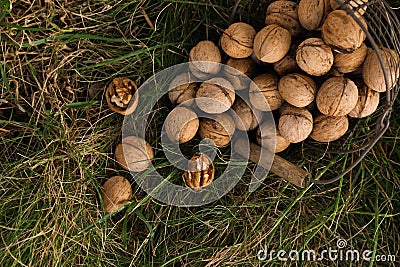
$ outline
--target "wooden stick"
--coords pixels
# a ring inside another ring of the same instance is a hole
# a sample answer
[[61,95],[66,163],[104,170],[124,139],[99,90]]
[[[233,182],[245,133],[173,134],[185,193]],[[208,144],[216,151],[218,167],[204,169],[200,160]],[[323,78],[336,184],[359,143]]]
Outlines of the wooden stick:
[[[301,188],[305,187],[307,183],[307,179],[310,175],[307,171],[277,155],[275,155],[271,166],[270,171],[275,174],[287,181]],[[268,168],[268,160],[260,160],[260,157],[262,149],[265,149],[254,143],[250,143],[250,152],[248,156],[245,150],[245,140],[238,140],[235,144],[235,149],[241,156],[245,157],[249,156],[249,159],[253,162],[259,164],[261,167]]]

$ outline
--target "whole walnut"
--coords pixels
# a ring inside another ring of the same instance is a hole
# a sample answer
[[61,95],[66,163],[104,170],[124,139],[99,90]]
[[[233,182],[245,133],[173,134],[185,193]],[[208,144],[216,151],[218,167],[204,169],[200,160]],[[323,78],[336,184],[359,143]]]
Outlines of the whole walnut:
[[280,133],[285,139],[291,143],[298,143],[306,139],[310,134],[313,128],[313,119],[311,114],[306,108],[302,108],[296,107],[289,105],[285,105],[280,116],[279,121],[278,128]]
[[221,147],[225,146],[229,144],[231,140],[231,136],[235,133],[235,124],[233,119],[228,113],[216,114],[213,118],[200,118],[199,134],[202,139],[207,138],[213,140],[216,146]]
[[358,99],[358,90],[356,84],[351,80],[347,78],[343,77],[333,77],[328,79],[323,83],[318,91],[316,99],[316,103],[319,110],[322,114],[333,116],[342,116],[346,115],[356,106]]
[[121,78],[114,78],[112,82],[107,86],[106,93],[106,101],[110,109],[122,115],[128,115],[134,112],[138,104],[138,97],[139,99],[137,86],[131,79],[124,77]]
[[329,71],[333,65],[334,58],[333,53],[330,47],[326,45],[322,39],[318,38],[310,38],[303,41],[299,46],[296,53],[296,60],[298,65],[302,70],[311,75],[316,76],[321,76],[329,72]]
[[117,146],[115,150],[115,157],[118,163],[125,169],[134,172],[140,172],[146,170],[149,165],[154,157],[154,153],[152,147],[143,139],[139,137],[135,136],[128,136],[123,138],[121,142]]
[[262,112],[247,105],[247,103],[240,98],[236,98],[235,102],[232,107],[232,109],[236,114],[236,116],[232,116],[234,120],[236,126],[239,130],[244,131],[249,131],[254,129],[258,127],[259,121],[258,123],[257,116],[261,121],[262,117]]
[[314,81],[308,76],[303,74],[296,73],[292,73],[284,76],[279,80],[278,86],[279,92],[283,99],[290,104],[297,107],[305,107],[311,103],[314,99],[316,94],[316,85]]
[[349,73],[357,70],[363,63],[366,57],[368,49],[364,42],[361,46],[351,53],[347,54],[340,53],[336,53],[334,56],[334,61],[333,65],[335,69],[342,73]]
[[361,86],[359,86],[358,95],[358,101],[356,105],[353,109],[348,115],[351,117],[358,118],[362,118],[366,117],[370,115],[377,110],[379,103],[380,98],[379,93],[369,88],[364,84]]
[[364,14],[367,8],[367,6],[368,0],[350,0],[352,1],[344,0],[330,0],[330,5],[332,9],[333,10],[342,9],[341,6],[341,5],[345,4],[347,8],[354,11],[355,13],[355,15],[360,16]]
[[[290,144],[290,142],[283,137],[280,133],[278,128],[276,125],[269,122],[264,122],[266,123],[261,124],[257,130],[256,140],[259,145],[261,146],[277,153],[281,152],[288,148]],[[275,144],[275,147],[271,147],[272,144]]]
[[266,25],[276,24],[286,29],[290,32],[291,36],[296,36],[300,34],[303,30],[303,29],[299,21],[298,14],[298,4],[292,1],[282,0],[277,1],[273,2],[268,6],[265,21]]
[[330,4],[330,0],[300,0],[299,5],[298,12],[299,20],[302,26],[309,31],[316,30],[321,27],[324,21],[331,10]]
[[274,63],[282,59],[286,54],[289,50],[291,45],[291,36],[288,30],[276,24],[272,24],[265,27],[257,33],[254,39],[254,52],[258,59],[266,63]]
[[[230,58],[225,65],[230,67],[224,67],[224,72],[225,76],[231,83],[235,90],[242,90],[248,88],[250,80],[255,74],[257,70],[257,64],[249,58],[241,59]],[[241,73],[245,75],[237,75],[239,71]]]
[[221,54],[218,47],[214,43],[210,41],[201,41],[195,46],[191,49],[189,56],[189,60],[192,64],[189,65],[189,69],[194,76],[200,79],[207,79],[212,77],[216,75],[220,71],[221,65],[215,63],[221,63]]
[[196,90],[198,86],[194,78],[191,77],[190,73],[183,73],[178,75],[172,80],[172,81],[169,86],[169,90],[168,95],[170,100],[172,104],[177,105],[182,104],[180,103],[187,102],[184,104],[190,104],[195,97],[196,93]]
[[278,75],[282,76],[291,73],[300,71],[296,61],[296,52],[295,50],[292,54],[290,50],[285,56],[285,57],[280,60],[279,61],[274,63],[273,66],[274,70],[276,71]]
[[187,186],[197,191],[198,191],[211,184],[214,178],[214,174],[215,170],[212,160],[205,154],[200,152],[197,152],[192,156],[188,162],[187,170],[182,175],[184,181]]
[[226,111],[231,107],[234,102],[235,98],[235,94],[234,89],[231,83],[227,80],[223,78],[217,77],[206,81],[202,83],[196,93],[196,103],[199,108],[203,111],[210,114],[217,114],[222,113]]
[[316,141],[321,142],[331,142],[337,140],[345,134],[347,130],[349,125],[348,121],[347,116],[337,116],[335,117],[321,114],[314,119],[314,125],[313,130],[309,136]]
[[263,111],[269,111],[278,109],[284,101],[278,90],[278,78],[275,74],[265,73],[257,76],[253,79],[253,83],[250,84],[249,97],[250,102],[254,108]]
[[186,107],[180,106],[173,109],[168,115],[165,121],[165,131],[168,137],[172,142],[181,144],[189,141],[196,135],[199,125],[199,120],[196,113],[188,108]]
[[252,26],[248,24],[241,22],[237,22],[239,23],[234,23],[229,26],[223,33],[220,40],[221,47],[225,52],[228,55],[233,58],[246,58],[250,56],[253,52],[253,42],[256,32]]
[[[383,70],[380,64],[378,57],[377,52],[371,49],[369,49],[368,53],[364,62],[362,72],[362,76],[366,85],[370,88],[378,92],[386,92],[386,84]],[[399,77],[399,61],[395,51],[387,48],[384,48],[379,51],[382,57],[388,77],[389,85],[390,90],[396,84]]]
[[131,185],[128,180],[121,176],[114,176],[110,178],[103,184],[101,192],[101,196],[103,203],[105,213],[111,213],[117,210],[122,207],[128,202],[132,199],[132,190]]
[[[366,38],[366,34],[355,20],[343,10],[335,10],[328,14],[327,18],[322,26],[322,38],[325,43],[335,50],[342,53],[350,53],[360,47]],[[358,18],[364,26],[367,27],[365,20],[361,17]]]

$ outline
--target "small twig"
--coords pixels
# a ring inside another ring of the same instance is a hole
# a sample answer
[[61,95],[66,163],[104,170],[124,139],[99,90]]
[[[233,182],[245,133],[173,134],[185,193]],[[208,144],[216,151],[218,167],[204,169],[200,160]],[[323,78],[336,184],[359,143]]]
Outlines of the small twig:
[[141,8],[141,12],[145,19],[147,23],[154,32],[155,30],[155,29],[154,25],[148,16],[144,8],[142,6]]

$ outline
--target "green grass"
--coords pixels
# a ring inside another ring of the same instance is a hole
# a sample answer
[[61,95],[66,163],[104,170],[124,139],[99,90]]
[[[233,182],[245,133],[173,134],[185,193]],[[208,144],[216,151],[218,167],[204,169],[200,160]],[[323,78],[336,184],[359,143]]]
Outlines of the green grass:
[[[198,41],[206,38],[215,41],[229,22],[235,0],[213,1],[99,1],[45,1],[13,1],[11,13],[2,6],[6,1],[0,2],[0,54],[1,90],[0,107],[0,266],[216,266],[220,265],[253,266],[264,265],[257,258],[257,252],[262,248],[291,250],[335,248],[337,238],[347,239],[349,249],[372,250],[375,255],[397,255],[396,263],[370,263],[377,266],[397,266],[400,260],[399,238],[400,234],[400,150],[397,145],[400,126],[400,102],[396,102],[389,129],[361,164],[339,182],[325,186],[312,185],[301,190],[270,174],[261,188],[251,194],[247,190],[254,164],[250,164],[245,176],[232,191],[218,201],[208,205],[194,208],[177,208],[155,201],[139,188],[128,173],[122,170],[114,160],[113,151],[120,138],[123,118],[109,110],[103,98],[105,86],[113,77],[128,76],[140,85],[154,73],[175,64],[187,61],[188,50]],[[106,178],[118,174],[123,175],[132,181],[134,197],[124,210],[109,216],[103,214],[99,191]],[[328,155],[322,159],[303,146],[294,146],[282,155],[318,175],[330,163],[326,176],[343,170],[343,160],[337,163]],[[165,98],[156,107],[161,112],[151,120],[147,138],[156,151],[156,167],[173,182],[181,183],[180,172],[173,169],[163,157],[157,131],[171,106]],[[262,27],[267,1],[241,1],[236,18]],[[267,263],[272,266],[369,266],[368,262],[283,262],[275,259]],[[219,173],[225,168],[226,151],[222,151],[216,165]],[[183,152],[189,155],[198,146],[198,137]],[[152,25],[147,22],[144,14],[149,17]],[[351,162],[354,158],[348,156],[346,161]]]

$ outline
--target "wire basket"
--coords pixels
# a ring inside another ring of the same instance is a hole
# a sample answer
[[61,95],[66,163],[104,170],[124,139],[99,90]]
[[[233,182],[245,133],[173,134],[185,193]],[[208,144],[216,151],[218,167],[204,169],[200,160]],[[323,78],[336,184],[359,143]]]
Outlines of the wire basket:
[[[391,82],[392,76],[387,74],[384,61],[381,54],[377,53],[385,77],[386,85],[386,92],[381,94],[380,106],[371,116],[361,119],[350,119],[349,129],[346,135],[337,141],[327,144],[318,143],[311,140],[306,140],[305,145],[322,153],[326,156],[335,154],[342,155],[351,153],[352,160],[349,163],[345,162],[346,157],[340,157],[345,168],[340,174],[332,174],[333,178],[321,180],[310,179],[312,183],[319,184],[327,184],[335,182],[350,172],[353,168],[357,166],[388,129],[393,106],[399,90],[400,82],[397,75],[397,80]],[[400,27],[400,23],[396,15],[393,10],[386,1],[380,0],[372,0],[365,2],[367,0],[346,0],[343,2],[340,0],[335,0],[337,4],[357,21],[367,36],[365,43],[371,48],[378,52],[380,48],[388,48],[392,49],[396,57],[397,63],[400,55],[400,43],[398,30]],[[368,27],[364,26],[359,19],[360,11],[366,8],[366,11],[362,16],[366,22]],[[398,73],[399,69],[397,64],[391,71]],[[390,88],[389,85],[394,83],[394,86]],[[389,56],[388,52],[382,56]]]

